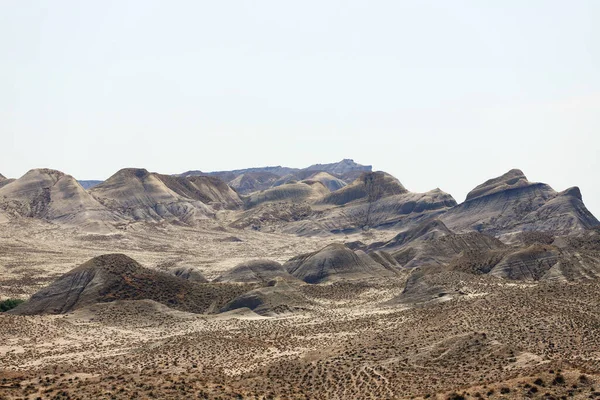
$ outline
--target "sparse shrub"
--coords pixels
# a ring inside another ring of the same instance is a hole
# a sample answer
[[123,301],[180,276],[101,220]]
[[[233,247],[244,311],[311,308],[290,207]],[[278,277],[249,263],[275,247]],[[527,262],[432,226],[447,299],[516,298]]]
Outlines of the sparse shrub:
[[541,378],[537,378],[533,383],[538,386],[544,386],[544,382]]
[[7,299],[5,300],[0,302],[0,312],[5,312],[12,309],[16,307],[20,304],[24,302],[24,300],[18,299]]
[[561,385],[565,384],[565,379],[561,374],[557,374],[552,383],[554,385]]

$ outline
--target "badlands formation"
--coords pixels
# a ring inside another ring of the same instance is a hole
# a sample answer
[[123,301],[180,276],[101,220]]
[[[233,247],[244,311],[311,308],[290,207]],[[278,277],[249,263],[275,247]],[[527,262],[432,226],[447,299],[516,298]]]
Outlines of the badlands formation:
[[272,167],[216,172],[189,171],[178,175],[165,175],[138,168],[122,169],[104,181],[79,181],[61,171],[34,169],[15,180],[0,175],[0,300],[15,299],[25,301],[0,314],[0,399],[246,399],[600,399],[600,229],[598,220],[587,210],[577,187],[558,192],[546,184],[531,182],[516,168],[476,186],[460,204],[449,194],[437,189],[424,193],[411,192],[395,177],[349,160],[304,168]]

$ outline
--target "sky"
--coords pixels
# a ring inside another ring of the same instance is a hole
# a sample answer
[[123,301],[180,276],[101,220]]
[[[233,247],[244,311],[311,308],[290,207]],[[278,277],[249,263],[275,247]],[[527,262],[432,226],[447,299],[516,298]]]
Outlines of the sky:
[[600,1],[506,0],[280,1],[125,0],[111,1],[40,1],[2,0],[0,10],[0,174],[16,178],[33,168],[46,167],[63,171],[81,179],[105,179],[123,167],[141,167],[160,173],[178,173],[188,170],[223,170],[270,165],[300,167],[349,158],[395,175],[409,190],[421,192],[440,187],[461,202],[473,187],[512,168],[521,168],[531,181],[547,182],[558,191],[579,185],[588,208],[600,218]]

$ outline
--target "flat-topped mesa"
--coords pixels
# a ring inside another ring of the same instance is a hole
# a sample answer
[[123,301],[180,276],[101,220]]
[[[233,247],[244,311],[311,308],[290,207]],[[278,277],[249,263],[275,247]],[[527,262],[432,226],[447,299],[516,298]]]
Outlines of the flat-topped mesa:
[[466,201],[474,200],[474,199],[498,193],[503,191],[522,188],[538,183],[530,183],[522,171],[518,169],[513,169],[499,177],[491,179],[476,187],[472,191],[467,194]]
[[108,222],[116,222],[120,220],[118,216],[108,210],[96,200],[71,176],[59,171],[48,169],[32,169],[20,178],[9,183],[0,188],[0,202],[4,203],[4,208],[14,214],[24,217],[37,218],[56,222],[90,227],[95,224],[95,229]]

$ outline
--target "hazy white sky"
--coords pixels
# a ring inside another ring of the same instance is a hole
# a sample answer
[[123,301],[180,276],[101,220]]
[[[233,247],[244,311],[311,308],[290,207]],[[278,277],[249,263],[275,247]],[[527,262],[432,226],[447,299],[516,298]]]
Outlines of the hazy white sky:
[[176,173],[191,169],[216,170],[268,165],[304,166],[348,158],[394,174],[411,191],[425,191],[439,186],[461,202],[472,187],[517,166],[532,180],[547,182],[559,191],[578,184],[588,206],[600,218],[600,72],[600,1],[503,0],[375,1],[149,1],[40,1],[2,0],[0,6],[0,173],[14,178],[37,166],[59,169],[81,179],[104,179],[123,167],[142,167],[162,173]]

